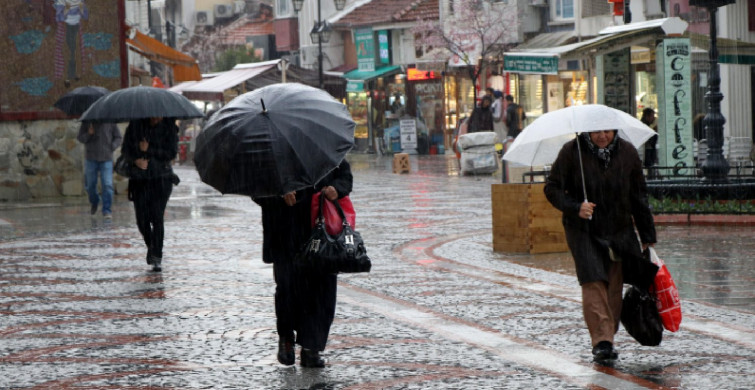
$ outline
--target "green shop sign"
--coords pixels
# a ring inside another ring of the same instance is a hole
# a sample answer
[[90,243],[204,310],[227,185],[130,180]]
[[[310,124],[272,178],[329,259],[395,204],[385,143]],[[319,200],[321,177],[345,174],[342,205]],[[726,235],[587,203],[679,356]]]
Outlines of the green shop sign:
[[375,70],[375,52],[373,36],[373,30],[370,28],[361,28],[355,30],[355,42],[358,66],[358,71],[367,71],[371,72]]
[[535,56],[515,56],[509,55],[504,57],[504,71],[510,72],[521,73],[554,74],[558,74],[558,57],[553,56],[549,57]]
[[346,92],[363,92],[364,90],[364,81],[362,80],[347,80],[346,88]]

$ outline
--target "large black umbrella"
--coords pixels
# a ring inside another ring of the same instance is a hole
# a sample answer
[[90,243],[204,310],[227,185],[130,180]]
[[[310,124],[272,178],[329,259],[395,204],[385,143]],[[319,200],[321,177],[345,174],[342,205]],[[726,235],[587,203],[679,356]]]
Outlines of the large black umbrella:
[[97,101],[81,116],[80,120],[98,122],[126,122],[131,120],[158,117],[182,119],[203,117],[202,112],[190,101],[182,95],[165,89],[142,86],[136,86],[112,92]]
[[54,106],[69,115],[75,116],[79,116],[83,113],[96,101],[110,92],[108,89],[97,86],[86,86],[73,89],[62,96],[54,104]]
[[279,195],[313,185],[338,165],[353,146],[355,124],[345,106],[323,90],[296,83],[286,83],[267,86],[237,97],[213,115],[197,138],[194,162],[202,180],[221,192],[261,197]]

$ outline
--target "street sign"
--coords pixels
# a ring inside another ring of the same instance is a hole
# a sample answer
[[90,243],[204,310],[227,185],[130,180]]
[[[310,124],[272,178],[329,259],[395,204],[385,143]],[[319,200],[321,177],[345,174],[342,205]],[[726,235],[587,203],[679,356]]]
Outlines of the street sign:
[[400,120],[400,135],[401,147],[404,151],[417,148],[417,144],[416,123],[414,119],[406,119],[404,120]]

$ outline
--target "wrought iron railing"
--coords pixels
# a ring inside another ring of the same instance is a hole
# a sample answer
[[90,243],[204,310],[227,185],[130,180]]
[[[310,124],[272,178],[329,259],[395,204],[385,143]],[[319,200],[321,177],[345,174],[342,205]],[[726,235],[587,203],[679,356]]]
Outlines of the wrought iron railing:
[[724,180],[719,180],[714,183],[707,179],[699,168],[686,169],[682,171],[675,167],[656,167],[646,170],[646,178],[650,195],[650,204],[655,214],[755,214],[755,167],[751,164],[739,164],[731,168],[730,173]]

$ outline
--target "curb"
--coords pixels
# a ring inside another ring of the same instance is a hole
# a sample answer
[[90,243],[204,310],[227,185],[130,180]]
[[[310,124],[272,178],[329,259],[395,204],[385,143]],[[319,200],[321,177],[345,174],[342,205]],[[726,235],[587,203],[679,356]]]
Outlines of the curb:
[[707,225],[730,226],[755,226],[755,215],[712,214],[662,214],[653,216],[656,224],[667,225]]

